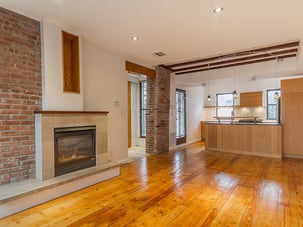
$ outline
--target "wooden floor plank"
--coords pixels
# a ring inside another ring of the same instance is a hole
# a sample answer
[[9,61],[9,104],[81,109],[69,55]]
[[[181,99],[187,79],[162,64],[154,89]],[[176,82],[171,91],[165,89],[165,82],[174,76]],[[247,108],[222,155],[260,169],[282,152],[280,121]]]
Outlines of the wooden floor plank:
[[0,220],[0,226],[88,226],[226,226],[303,226],[303,160],[287,158],[283,160],[215,152],[204,152],[202,142],[159,155],[150,156],[121,166],[121,175],[117,177],[56,199]]
[[219,211],[216,217],[212,223],[216,226],[238,226],[241,220],[241,218],[248,206],[251,202],[253,198],[253,189],[249,187],[239,186],[233,191],[233,192],[221,209]]

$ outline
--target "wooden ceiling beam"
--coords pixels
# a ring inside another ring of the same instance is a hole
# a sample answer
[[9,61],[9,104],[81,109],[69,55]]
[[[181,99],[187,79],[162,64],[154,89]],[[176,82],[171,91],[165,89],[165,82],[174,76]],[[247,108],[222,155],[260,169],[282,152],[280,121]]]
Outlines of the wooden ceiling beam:
[[128,61],[125,61],[125,68],[128,72],[133,73],[135,73],[145,75],[148,77],[153,78],[157,75],[156,74],[155,70],[139,65]]
[[[241,62],[228,65],[223,65],[210,68],[205,68],[194,70],[192,70],[180,72],[174,73],[177,75],[187,74],[192,73],[204,71],[210,70],[223,68],[237,66],[249,64],[258,63],[268,61],[274,60],[278,57],[271,57],[271,58],[255,60],[247,62]],[[298,55],[294,54],[290,54],[288,55],[284,55],[283,58],[288,58],[295,57]]]
[[202,63],[207,62],[217,61],[224,58],[228,58],[240,56],[249,55],[260,52],[267,53],[265,52],[278,51],[289,48],[299,47],[299,41],[295,41],[293,42],[292,42],[281,44],[270,46],[259,48],[255,48],[243,51],[235,52],[227,54],[221,55],[216,56],[202,59],[184,62],[175,64],[165,65],[167,67],[172,69],[172,68],[185,66]]
[[295,54],[296,54],[298,50],[296,47],[295,49],[291,49],[280,51],[273,52],[270,54],[261,54],[245,57],[237,58],[230,60],[214,62],[207,64],[199,65],[195,65],[187,67],[179,68],[176,69],[172,68],[173,73],[174,72],[177,72],[195,69],[202,68],[209,68],[215,66],[224,65],[228,65],[239,62],[244,62],[254,60],[270,58],[274,57],[277,58],[283,58],[284,55]]

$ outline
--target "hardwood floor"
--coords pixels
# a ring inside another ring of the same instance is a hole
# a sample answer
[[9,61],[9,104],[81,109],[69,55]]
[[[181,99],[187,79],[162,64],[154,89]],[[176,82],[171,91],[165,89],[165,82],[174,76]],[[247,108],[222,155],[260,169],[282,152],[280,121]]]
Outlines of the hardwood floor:
[[303,160],[293,159],[277,159],[202,151],[202,144],[198,143],[176,151],[155,156],[150,156],[121,166],[121,176],[95,185],[54,200],[0,220],[0,226],[126,226],[276,226],[303,226]]

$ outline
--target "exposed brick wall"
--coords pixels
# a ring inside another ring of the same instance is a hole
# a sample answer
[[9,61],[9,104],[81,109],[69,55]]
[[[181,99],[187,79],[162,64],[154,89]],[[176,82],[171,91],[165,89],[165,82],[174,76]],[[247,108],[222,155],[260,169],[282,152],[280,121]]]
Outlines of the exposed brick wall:
[[0,7],[0,184],[5,184],[18,181],[29,178],[35,177],[35,152],[34,129],[34,111],[42,109],[41,98],[42,94],[41,75],[41,56],[40,33],[40,26],[39,22]]
[[149,153],[155,154],[169,151],[169,119],[170,97],[170,72],[161,66],[156,66],[156,78],[147,78],[147,118],[146,147],[146,151]]

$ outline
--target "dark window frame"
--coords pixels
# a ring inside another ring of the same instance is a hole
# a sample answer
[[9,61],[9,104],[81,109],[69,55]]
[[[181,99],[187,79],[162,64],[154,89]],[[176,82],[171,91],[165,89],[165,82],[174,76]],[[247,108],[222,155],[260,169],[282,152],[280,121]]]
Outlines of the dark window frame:
[[[281,89],[277,88],[275,89],[267,89],[266,92],[266,119],[269,120],[275,120],[276,118],[277,117],[273,118],[270,118],[269,115],[269,110],[268,112],[269,108],[267,107],[272,106],[276,106],[277,104],[278,103],[274,104],[269,104],[268,93],[274,91],[279,91],[281,95]],[[277,115],[277,114],[278,113],[274,114]]]
[[[181,89],[177,88],[176,89],[176,95],[178,91],[179,92],[182,92],[184,95],[184,135],[180,136],[177,137],[177,128],[176,131],[176,139],[179,140],[177,139],[182,139],[182,138],[186,139],[187,134],[186,133],[186,90]],[[177,108],[176,110],[176,115],[177,113]],[[177,120],[177,117],[176,118]]]
[[[140,119],[140,138],[146,138],[146,115],[147,107],[144,108],[143,105],[143,99],[145,95],[147,99],[147,82],[145,79],[144,81],[140,81],[139,83],[140,93],[139,91],[140,99],[140,107],[139,111]],[[143,88],[143,84],[145,84],[146,91],[144,96]],[[145,118],[145,122],[143,126],[144,117]],[[145,129],[145,130],[143,129],[144,127]],[[145,131],[145,135],[144,133]]]

